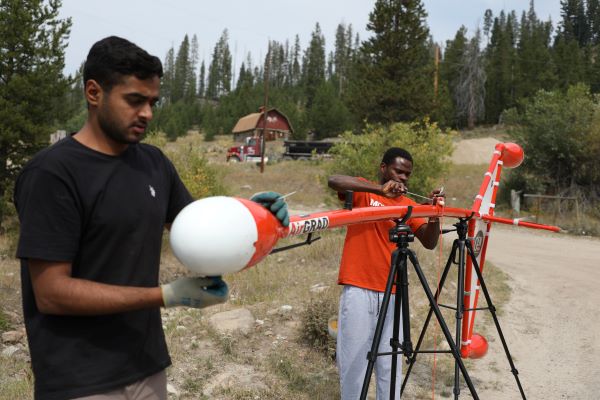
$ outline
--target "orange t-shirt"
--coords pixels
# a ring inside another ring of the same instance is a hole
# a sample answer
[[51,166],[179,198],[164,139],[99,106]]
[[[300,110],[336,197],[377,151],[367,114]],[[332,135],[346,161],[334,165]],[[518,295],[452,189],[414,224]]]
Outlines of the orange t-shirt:
[[[391,255],[397,244],[389,242],[389,230],[396,225],[392,220],[352,225],[348,226],[344,246],[338,278],[338,284],[351,285],[367,289],[383,292],[388,278],[391,262]],[[367,192],[354,192],[353,199],[353,207],[401,206],[418,205],[415,201],[404,196],[396,198],[390,198]],[[408,224],[414,233],[424,224],[428,222],[425,218],[409,218]],[[344,196],[340,192],[340,197]]]

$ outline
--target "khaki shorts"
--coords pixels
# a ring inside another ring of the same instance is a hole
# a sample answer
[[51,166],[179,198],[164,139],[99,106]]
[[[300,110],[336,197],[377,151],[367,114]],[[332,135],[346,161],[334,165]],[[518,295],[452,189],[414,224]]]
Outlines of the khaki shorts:
[[151,400],[167,400],[166,381],[166,373],[164,369],[162,371],[150,376],[118,389],[113,390],[104,393],[81,397],[72,400],[134,400],[138,399]]

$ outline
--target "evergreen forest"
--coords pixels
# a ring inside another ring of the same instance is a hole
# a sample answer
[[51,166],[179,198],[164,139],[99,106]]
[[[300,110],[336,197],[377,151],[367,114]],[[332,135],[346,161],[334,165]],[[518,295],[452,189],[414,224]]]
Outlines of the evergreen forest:
[[[199,39],[193,32],[162,56],[164,74],[160,101],[155,110],[151,131],[163,131],[171,141],[195,128],[201,131],[208,142],[218,134],[229,134],[238,119],[262,107],[268,88],[268,106],[277,108],[289,118],[294,129],[293,138],[319,140],[347,133],[360,134],[369,126],[388,126],[400,122],[432,122],[444,130],[506,124],[528,154],[538,154],[512,181],[514,188],[531,188],[533,176],[539,191],[556,194],[576,190],[589,199],[600,199],[600,174],[596,165],[600,151],[600,117],[597,97],[600,87],[600,0],[560,0],[561,16],[559,21],[543,20],[536,13],[534,0],[520,16],[514,11],[485,11],[479,28],[471,30],[461,25],[452,39],[440,44],[430,33],[425,6],[421,0],[377,0],[369,16],[366,37],[359,37],[351,24],[339,23],[334,37],[326,38],[317,22],[304,49],[298,35],[283,42],[270,41],[263,60],[250,53],[234,69],[228,31],[225,27],[209,58],[199,59]],[[0,198],[5,198],[22,163],[47,143],[48,134],[57,129],[76,132],[86,118],[81,71],[73,76],[64,76],[64,51],[68,44],[71,21],[59,19],[60,0],[1,0],[0,13]]]

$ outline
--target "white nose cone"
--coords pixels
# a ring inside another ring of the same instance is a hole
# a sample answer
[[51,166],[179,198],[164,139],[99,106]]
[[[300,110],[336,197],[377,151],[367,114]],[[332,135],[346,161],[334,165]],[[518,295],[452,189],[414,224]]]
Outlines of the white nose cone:
[[250,211],[244,204],[233,198],[220,196],[198,200],[185,207],[177,216],[172,225],[170,233],[170,245],[177,259],[190,270],[204,276],[215,276],[242,270],[249,262],[255,252],[255,243],[258,238],[258,233],[256,223]]

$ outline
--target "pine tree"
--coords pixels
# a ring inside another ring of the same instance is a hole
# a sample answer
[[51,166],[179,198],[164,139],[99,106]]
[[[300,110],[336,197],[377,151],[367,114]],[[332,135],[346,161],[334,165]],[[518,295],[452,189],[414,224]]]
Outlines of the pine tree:
[[271,53],[268,59],[265,56],[265,66],[268,61],[269,67],[269,77],[270,81],[269,83],[271,88],[280,88],[285,85],[287,78],[287,60],[285,54],[285,49],[284,45],[276,41],[269,41],[269,48]]
[[206,98],[213,100],[218,99],[219,93],[219,83],[221,79],[220,74],[219,61],[221,57],[221,50],[219,46],[219,42],[218,41],[213,50],[211,63],[209,64],[208,71],[208,75],[206,91]]
[[561,36],[568,42],[572,40],[576,41],[581,48],[587,45],[590,39],[591,30],[587,20],[587,17],[585,9],[585,0],[561,0],[561,15],[562,19],[561,28]]
[[221,35],[220,41],[220,45],[222,49],[222,58],[220,64],[221,85],[222,93],[220,94],[227,94],[231,91],[232,75],[232,56],[229,47],[229,43],[228,32],[226,28]]
[[516,53],[515,46],[516,40],[514,35],[516,22],[514,12],[507,15],[502,11],[499,16],[495,18],[491,32],[490,43],[486,50],[486,81],[485,118],[488,123],[498,123],[502,112],[506,109],[512,107],[516,104],[515,92],[516,66]]
[[311,130],[315,135],[315,139],[321,139],[338,135],[348,129],[350,125],[351,119],[349,112],[337,94],[333,82],[327,82],[323,81],[316,92],[312,107],[308,112],[308,118]]
[[311,35],[311,39],[309,46],[306,50],[303,65],[304,71],[303,78],[306,97],[307,99],[306,106],[309,110],[311,106],[318,88],[325,80],[326,63],[325,48],[325,40],[321,30],[320,25],[316,22],[315,29]]
[[555,39],[553,50],[553,58],[556,69],[559,87],[565,90],[573,84],[586,81],[586,55],[581,46],[586,44],[585,33],[587,30],[585,16],[582,17],[583,0],[561,0],[561,14],[562,20],[559,26]]
[[62,74],[64,66],[64,53],[70,31],[71,23],[70,19],[63,20],[58,18],[61,0],[3,0],[0,9],[0,211],[0,229],[6,208],[5,195],[12,185],[15,176],[27,159],[42,147],[47,145],[50,132],[63,96],[68,87],[68,82]]
[[291,51],[289,43],[289,40],[286,39],[284,48],[283,61],[283,66],[282,66],[284,77],[284,81],[283,86],[290,88],[292,85],[292,77],[291,58],[290,60],[291,55]]
[[74,132],[81,128],[85,122],[87,115],[87,104],[84,96],[83,73],[84,63],[83,61],[74,76],[68,75],[67,80],[69,83],[69,87],[63,98],[56,98],[60,104],[57,108],[57,113],[56,117],[58,125],[68,132]]
[[425,20],[427,15],[421,0],[377,0],[374,10],[370,14],[367,28],[373,35],[362,44],[353,73],[353,77],[348,97],[349,107],[354,115],[372,122],[392,123],[396,121],[411,120],[425,116],[432,112],[434,104],[433,97],[433,58],[428,44],[429,31]]
[[589,35],[590,40],[590,44],[594,46],[600,44],[600,0],[587,0],[587,7],[586,18],[588,25],[590,34]]
[[352,44],[352,27],[350,24],[347,28],[344,24],[339,24],[336,30],[335,41],[335,47],[333,59],[334,67],[334,73],[332,77],[337,86],[337,92],[339,96],[342,96],[347,85],[348,73],[351,67],[352,53],[353,53]]
[[191,62],[190,64],[190,49],[188,35],[186,34],[179,48],[175,59],[175,63],[171,93],[172,102],[175,103],[183,98],[188,91]]
[[457,97],[456,93],[460,80],[461,68],[463,64],[467,43],[467,27],[461,26],[453,39],[447,41],[443,59],[440,66],[440,86],[446,86],[452,102],[453,108],[449,111],[453,114],[449,116],[449,120],[453,121],[453,125],[458,126],[464,125],[465,121],[456,115],[456,109]]
[[524,12],[521,20],[519,38],[517,49],[517,62],[518,76],[516,84],[516,97],[519,99],[533,96],[539,89],[552,90],[556,84],[556,79],[555,70],[551,54],[550,42],[551,38],[552,27],[550,22],[544,22],[539,20],[535,12],[533,0],[531,0],[529,9],[527,13]]
[[490,37],[489,37],[493,22],[493,14],[492,10],[488,9],[487,8],[484,14],[483,31],[484,35],[486,38],[486,46],[489,45],[489,41]]
[[204,60],[203,60],[200,67],[199,77],[198,88],[198,96],[199,98],[203,98],[205,97],[206,85],[206,71],[205,64]]
[[172,91],[174,76],[175,68],[174,53],[174,49],[172,46],[168,51],[165,57],[165,61],[163,65],[163,77],[161,80],[161,96],[169,102],[173,102],[172,95]]
[[199,56],[199,50],[198,39],[195,33],[192,38],[190,50],[190,54],[188,75],[187,80],[188,82],[186,90],[185,97],[188,102],[193,102],[196,96],[197,92],[197,68]]
[[293,49],[291,55],[292,59],[291,62],[291,81],[293,86],[298,85],[301,79],[301,66],[300,61],[301,51],[300,40],[298,35],[296,34]]
[[588,74],[589,78],[591,93],[596,93],[600,92],[600,13],[600,0],[587,0],[587,12],[586,19],[587,19],[590,31],[590,39],[588,55],[589,70]]
[[206,97],[215,100],[224,95],[230,92],[231,88],[232,72],[232,58],[228,43],[228,31],[225,29],[214,48],[211,62],[208,73],[208,80],[206,92]]

